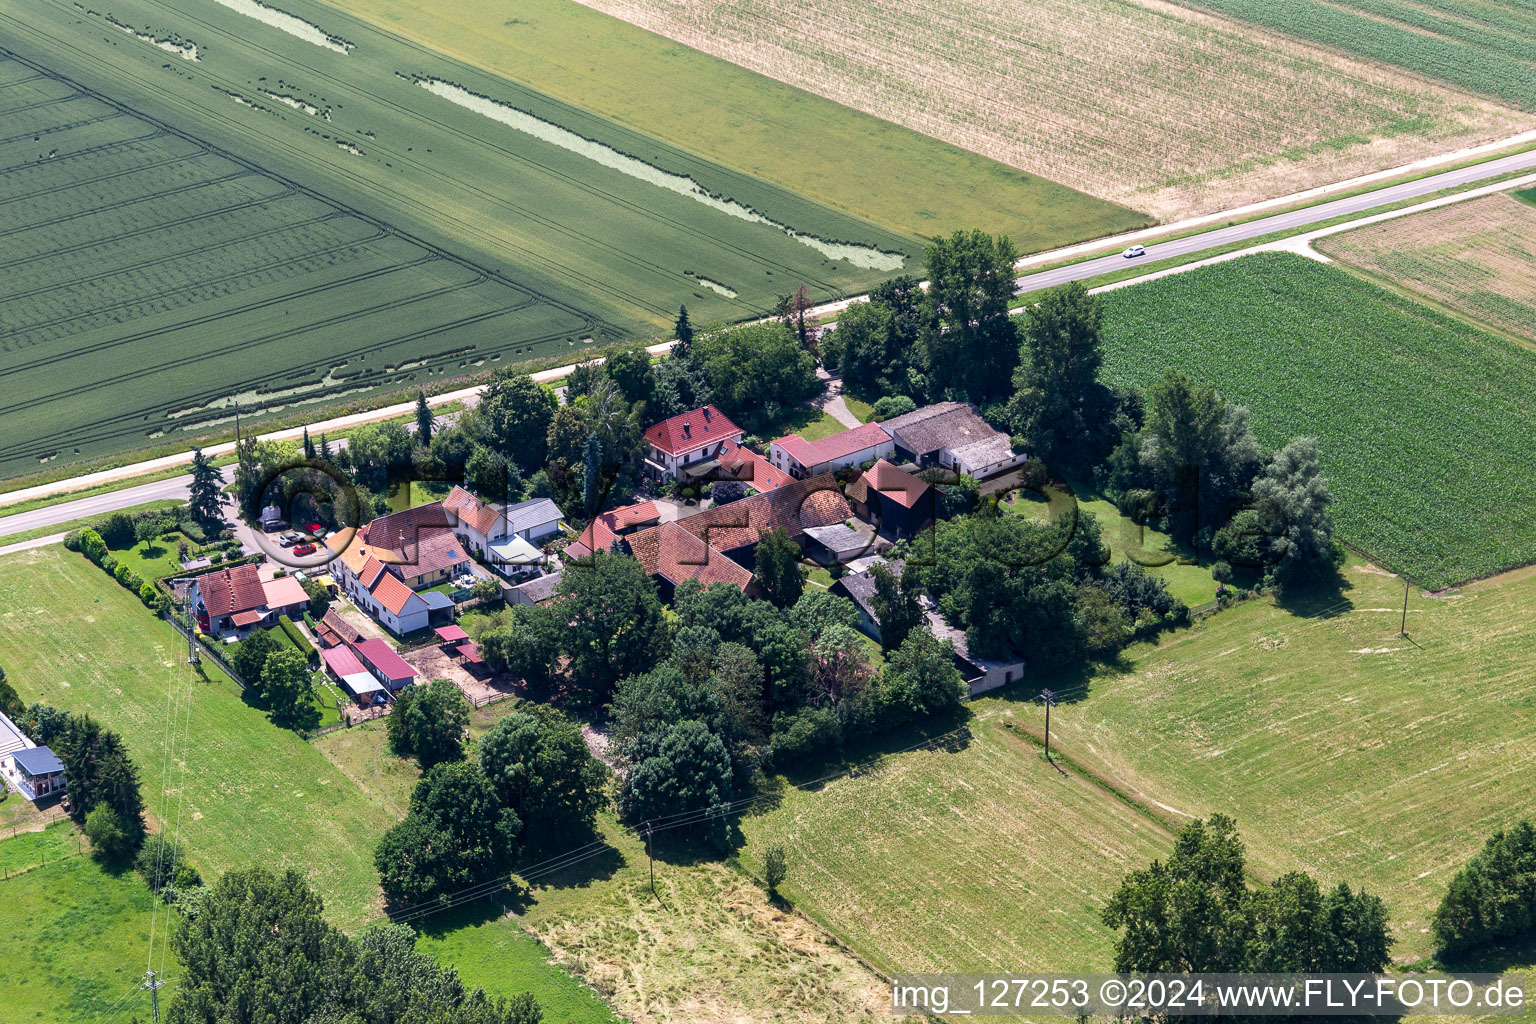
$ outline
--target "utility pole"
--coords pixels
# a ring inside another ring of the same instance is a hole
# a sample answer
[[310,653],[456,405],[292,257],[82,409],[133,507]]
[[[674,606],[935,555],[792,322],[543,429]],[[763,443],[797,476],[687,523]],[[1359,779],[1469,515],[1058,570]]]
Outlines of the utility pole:
[[653,894],[657,896],[654,881],[654,860],[652,850],[652,829],[647,821],[645,834],[646,839],[650,878],[650,887]]
[[153,970],[146,970],[146,980],[141,987],[150,991],[152,996],[152,1002],[153,1024],[158,1024],[159,1020],[158,1005],[158,989],[165,983],[157,978],[157,972]]
[[1406,630],[1406,615],[1408,604],[1410,584],[1405,576],[1405,587],[1400,635],[1405,638],[1407,637]]
[[1052,707],[1058,703],[1057,696],[1050,689],[1042,689],[1038,698],[1045,705],[1046,713],[1045,736],[1045,755],[1048,761],[1051,761],[1049,746],[1050,712]]

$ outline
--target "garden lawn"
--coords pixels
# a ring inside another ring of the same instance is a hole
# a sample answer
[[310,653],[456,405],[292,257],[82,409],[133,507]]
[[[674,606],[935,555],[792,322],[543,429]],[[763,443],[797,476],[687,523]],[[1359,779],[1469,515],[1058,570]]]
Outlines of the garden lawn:
[[[0,963],[4,963],[0,1024],[93,1024],[105,1020],[149,1019],[149,994],[138,989],[149,950],[152,897],[145,883],[133,871],[108,872],[89,856],[75,856],[0,882],[4,927],[0,929]],[[155,925],[155,964],[160,968],[166,918],[163,908]],[[168,954],[165,969],[173,984],[180,967]],[[19,840],[0,841],[0,858],[10,859],[9,844]]]
[[1536,353],[1339,270],[1299,256],[1266,252],[1105,294],[1105,377],[1110,384],[1150,387],[1171,367],[1214,385],[1228,401],[1250,407],[1254,434],[1267,446],[1278,447],[1298,436],[1315,436],[1334,498],[1333,516],[1344,540],[1424,586],[1441,587],[1536,560],[1536,457],[1528,440],[1536,412]]
[[[378,918],[381,904],[372,857],[376,841],[393,819],[365,797],[323,755],[290,730],[279,728],[259,709],[243,700],[237,685],[205,661],[202,676],[193,676],[185,662],[185,641],[85,558],[55,546],[6,556],[0,564],[0,648],[6,651],[9,679],[24,700],[42,700],[74,712],[87,713],[122,734],[140,770],[145,801],[155,826],[179,824],[193,863],[208,877],[231,868],[254,865],[301,871],[325,900],[328,918],[350,931]],[[168,714],[175,707],[181,734],[170,770],[171,800],[161,795]]]
[[174,533],[174,539],[167,540],[157,536],[146,549],[144,543],[137,543],[121,549],[109,549],[119,564],[125,564],[146,583],[180,572],[181,568],[178,553],[178,543],[185,540],[191,550],[200,546],[179,531]]

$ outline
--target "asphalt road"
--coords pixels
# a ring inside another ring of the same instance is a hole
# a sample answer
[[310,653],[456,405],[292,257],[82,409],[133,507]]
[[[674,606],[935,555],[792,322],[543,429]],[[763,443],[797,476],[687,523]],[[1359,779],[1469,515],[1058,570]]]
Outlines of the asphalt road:
[[1017,278],[1018,293],[1027,293],[1165,259],[1211,250],[1289,229],[1308,226],[1344,215],[1366,212],[1455,186],[1481,181],[1507,173],[1536,167],[1536,149],[1328,202],[1164,242],[1146,245],[1146,256],[1128,259],[1117,253]]
[[[1117,253],[1017,278],[1018,293],[1027,293],[1165,259],[1213,250],[1284,230],[1308,226],[1349,214],[1364,213],[1451,187],[1481,181],[1512,172],[1536,168],[1536,149],[1288,212],[1149,245],[1144,256],[1130,260]],[[0,518],[0,538],[158,500],[186,500],[190,477],[181,476]],[[225,468],[225,478],[230,481],[233,469]]]

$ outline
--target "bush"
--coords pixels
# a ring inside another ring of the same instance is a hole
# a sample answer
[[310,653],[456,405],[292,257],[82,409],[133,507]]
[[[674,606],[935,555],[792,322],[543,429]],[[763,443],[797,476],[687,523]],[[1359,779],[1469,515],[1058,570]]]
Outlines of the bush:
[[109,557],[107,546],[101,536],[94,529],[86,528],[76,532],[78,536],[79,550],[91,561],[99,566],[103,565],[104,559]]
[[215,551],[209,555],[210,564],[215,565],[221,564],[224,560],[223,552]]
[[95,524],[95,530],[109,547],[122,549],[133,546],[137,539],[137,531],[133,520],[126,512],[115,512]]
[[842,746],[843,732],[840,720],[832,710],[824,708],[806,708],[792,715],[781,713],[775,716],[773,731],[765,755],[765,761],[776,770],[784,771],[809,761],[822,759],[838,752]]
[[917,406],[913,399],[904,395],[884,396],[874,403],[872,417],[873,421],[882,421],[894,418],[916,410]]
[[85,817],[84,830],[96,852],[104,859],[114,861],[123,859],[133,852],[134,836],[123,816],[109,804],[101,803],[92,809]]
[[169,902],[174,898],[174,892],[189,890],[201,884],[201,878],[196,869],[186,862],[185,848],[160,832],[147,837],[134,861],[134,868],[142,877],[151,890]]
[[316,666],[319,659],[318,652],[287,615],[281,615],[278,619],[278,624],[287,637],[306,659],[311,668]]
[[1211,576],[1217,582],[1223,584],[1231,583],[1233,579],[1233,573],[1231,565],[1226,560],[1218,560],[1210,569]]
[[1496,832],[1468,865],[1454,876],[1432,920],[1432,932],[1441,954],[1455,954],[1496,940],[1516,938],[1536,931],[1536,827],[1524,820],[1508,832]]
[[76,551],[81,551],[81,543],[83,536],[86,531],[82,528],[73,530],[66,533],[62,541],[63,545],[67,550]]
[[158,594],[153,585],[147,582],[143,582],[139,588],[139,596],[142,603],[147,607],[151,608],[155,607]]

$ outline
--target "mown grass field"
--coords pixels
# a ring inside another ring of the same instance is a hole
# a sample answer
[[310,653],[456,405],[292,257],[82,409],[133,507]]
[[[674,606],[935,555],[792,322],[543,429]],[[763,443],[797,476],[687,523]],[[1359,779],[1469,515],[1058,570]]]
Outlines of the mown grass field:
[[[1522,571],[1436,599],[1413,590],[1407,640],[1397,637],[1402,581],[1352,557],[1342,597],[1298,613],[1266,599],[1239,605],[1159,643],[1129,649],[1123,662],[1085,677],[1040,675],[1027,684],[973,702],[969,742],[956,750],[888,754],[878,771],[809,792],[789,791],[780,807],[744,821],[744,862],[759,871],[765,845],[784,843],[791,864],[784,891],[806,912],[885,970],[1105,970],[1113,937],[1098,921],[1099,908],[1125,871],[1167,854],[1168,828],[1215,811],[1235,815],[1260,880],[1298,869],[1377,892],[1388,905],[1399,963],[1429,955],[1427,921],[1451,877],[1492,831],[1530,814],[1528,778],[1536,752],[1527,724],[1536,705],[1526,618],[1536,594],[1536,572]],[[1064,757],[1061,775],[1041,758],[1042,708],[1029,698],[1048,685],[1066,698],[1051,716],[1053,750]]]
[[[203,665],[206,679],[191,675],[185,660],[185,644],[169,625],[155,619],[140,602],[81,556],[56,545],[6,556],[0,564],[0,647],[6,649],[8,678],[25,700],[43,700],[73,712],[88,713],[123,736],[139,767],[146,806],[156,827],[179,827],[194,864],[209,877],[233,867],[259,863],[278,870],[292,867],[308,876],[335,923],[350,930],[380,916],[381,900],[372,858],[374,844],[393,819],[367,800],[318,750],[241,699],[238,686],[210,664]],[[179,732],[169,766],[165,754],[170,722]]]
[[1172,367],[1215,385],[1227,400],[1251,408],[1255,435],[1274,448],[1297,436],[1315,436],[1336,502],[1333,515],[1344,539],[1426,587],[1441,587],[1536,560],[1536,479],[1526,435],[1536,413],[1536,352],[1314,260],[1288,254],[1259,254],[1105,294],[1106,376],[1114,383],[1148,387]]
[[890,756],[872,773],[836,780],[816,791],[789,790],[779,808],[741,822],[749,841],[742,860],[760,873],[763,848],[775,842],[785,846],[790,866],[785,895],[884,971],[1102,970],[1110,955],[1112,936],[1097,915],[1122,874],[1168,852],[1172,841],[1160,823],[1116,800],[1083,778],[1063,775],[1043,759],[1040,745],[1012,727],[1012,709],[996,702],[969,723],[969,734],[959,749],[918,751]]
[[[398,807],[378,798],[376,780],[382,773],[395,796],[407,795],[417,769],[382,752],[383,729],[366,728],[321,739],[338,763],[241,700],[237,686],[210,666],[187,692],[183,644],[167,624],[156,622],[138,601],[78,555],[52,546],[0,558],[0,643],[10,681],[25,700],[41,699],[75,712],[86,712],[122,734],[141,770],[142,788],[154,828],[177,823],[194,863],[207,879],[231,868],[254,865],[300,871],[325,901],[327,917],[349,932],[383,920],[372,852],[379,836],[398,819]],[[52,955],[53,967],[82,993],[94,994],[128,954],[109,916],[92,925],[92,908],[73,890],[61,890],[52,910],[78,928]],[[566,1006],[571,1024],[603,1024],[608,1015],[600,1000],[586,996],[567,973],[551,964],[536,942],[520,935],[506,942],[508,996],[527,989],[551,1005]],[[170,686],[181,706],[175,717],[181,736],[169,767],[170,795],[161,794]],[[367,762],[348,759],[349,738],[376,734],[378,743]],[[142,881],[128,874],[126,880],[146,894]],[[17,838],[33,845],[49,840]],[[395,769],[375,767],[388,759]],[[67,853],[73,842],[59,839]]]
[[1313,246],[1337,261],[1428,298],[1470,318],[1536,343],[1536,208],[1502,193],[1411,216],[1395,219],[1319,239]]
[[1415,588],[1409,600],[1408,639],[1399,638],[1403,583],[1354,559],[1345,574],[1350,585],[1329,617],[1301,618],[1266,601],[1240,605],[1151,649],[1133,651],[1127,671],[1097,673],[1053,719],[1052,728],[1070,758],[1119,779],[1131,794],[1197,816],[1219,811],[1238,818],[1255,868],[1268,877],[1296,868],[1366,886],[1386,899],[1398,944],[1393,956],[1410,959],[1430,953],[1427,923],[1450,878],[1493,831],[1531,814],[1529,778],[1536,765],[1536,740],[1528,726],[1536,707],[1528,620],[1536,592],[1536,575],[1526,569],[1434,599]]
[[1201,7],[1350,52],[1368,60],[1394,65],[1499,99],[1526,111],[1536,110],[1536,63],[1531,60],[1536,42],[1536,22],[1527,6],[1508,0],[1294,0],[1283,4],[1261,0],[1187,0],[1190,6]]
[[[0,882],[0,920],[0,963],[4,998],[0,1000],[0,1024],[89,1024],[109,1018],[107,1011],[148,1020],[149,994],[138,990],[149,951],[152,897],[145,883],[131,871],[107,871],[89,856],[73,856]],[[155,924],[155,963],[160,967],[165,919],[163,908]],[[11,846],[26,838],[0,840],[0,859],[12,859]],[[173,978],[179,969],[173,957],[165,955],[166,974]]]
[[1025,253],[1148,224],[1145,216],[1045,179],[874,116],[775,80],[777,70],[763,75],[567,0],[519,0],[514,12],[498,0],[326,0],[330,7],[343,9],[434,49],[618,122],[642,134],[901,233],[926,236],[979,226],[1006,233]]
[[621,338],[646,339],[664,330],[683,301],[700,321],[753,316],[802,283],[820,299],[863,289],[897,269],[918,269],[920,242],[655,140],[542,94],[429,51],[333,9],[294,2],[295,12],[356,45],[343,54],[222,6],[182,0],[125,0],[110,12],[80,10],[67,0],[0,6],[0,28],[14,57],[0,61],[0,160],[8,275],[0,294],[0,364],[22,397],[0,417],[0,473],[15,475],[45,459],[79,460],[206,429],[231,419],[236,397],[248,416],[523,361],[572,356]]
[[1529,120],[1486,100],[1270,32],[1148,0],[1048,0],[1023,6],[1006,0],[956,0],[915,6],[892,0],[822,0],[811,5],[780,0],[728,5],[706,0],[581,0],[586,4],[760,73],[1165,220],[1218,210],[1395,165],[1529,127]]

